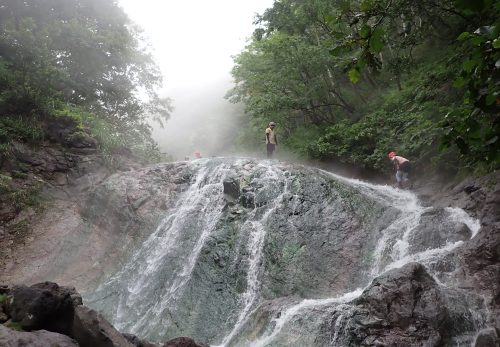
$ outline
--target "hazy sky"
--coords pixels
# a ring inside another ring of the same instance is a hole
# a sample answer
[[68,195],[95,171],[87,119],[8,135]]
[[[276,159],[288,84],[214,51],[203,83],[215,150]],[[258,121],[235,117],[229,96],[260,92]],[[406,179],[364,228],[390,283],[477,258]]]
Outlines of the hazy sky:
[[[228,125],[240,108],[234,107],[222,98],[231,86],[231,78],[230,73],[233,63],[231,56],[239,53],[255,28],[252,24],[255,15],[272,6],[274,0],[119,0],[120,4],[135,23],[142,27],[153,49],[154,54],[164,76],[164,95],[173,98],[175,110],[165,129],[155,129],[154,136],[164,151],[174,154],[178,158],[190,155],[196,148],[208,155],[217,150],[217,138],[231,136]],[[212,130],[207,128],[207,118],[211,126]]]

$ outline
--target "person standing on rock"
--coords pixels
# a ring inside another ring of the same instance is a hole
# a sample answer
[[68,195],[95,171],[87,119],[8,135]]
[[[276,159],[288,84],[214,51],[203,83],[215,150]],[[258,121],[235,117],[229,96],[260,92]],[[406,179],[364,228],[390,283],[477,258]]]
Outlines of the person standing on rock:
[[268,158],[272,158],[274,152],[278,144],[276,135],[275,130],[274,131],[276,125],[275,122],[270,122],[267,129],[265,131],[266,137],[267,157]]
[[396,177],[397,183],[399,188],[403,188],[408,185],[409,179],[409,175],[411,171],[411,165],[409,160],[401,156],[398,156],[395,151],[390,151],[388,154],[389,161],[390,159],[393,164],[394,169],[396,172]]

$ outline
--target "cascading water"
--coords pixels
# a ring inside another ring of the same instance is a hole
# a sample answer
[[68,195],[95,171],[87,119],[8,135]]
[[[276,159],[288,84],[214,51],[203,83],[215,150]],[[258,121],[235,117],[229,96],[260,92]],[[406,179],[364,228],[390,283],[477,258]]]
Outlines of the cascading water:
[[114,310],[113,317],[114,324],[121,329],[133,331],[139,331],[144,334],[153,334],[152,330],[155,326],[153,322],[161,320],[170,303],[175,301],[185,284],[189,280],[199,253],[205,241],[213,230],[224,205],[220,183],[225,177],[226,167],[222,165],[213,167],[201,167],[195,180],[173,208],[167,213],[157,228],[124,265],[122,269],[101,286],[102,292],[108,293],[106,299],[113,299],[111,304]]
[[[96,308],[103,312],[121,329],[158,342],[181,334],[223,346],[299,346],[316,345],[324,322],[334,316],[334,332],[323,338],[322,345],[343,346],[346,340],[344,331],[352,313],[351,301],[359,296],[372,280],[391,269],[416,261],[426,266],[442,286],[452,285],[451,275],[441,273],[437,264],[454,249],[463,243],[463,238],[448,237],[457,224],[466,224],[473,238],[480,225],[460,209],[451,208],[436,212],[430,207],[423,207],[416,196],[410,192],[341,177],[321,170],[266,161],[214,159],[191,162],[190,169],[194,172],[192,182],[173,207],[168,210],[156,229],[133,253],[123,266],[86,299]],[[441,232],[445,236],[423,236],[422,218],[452,226]],[[235,202],[224,195],[223,182],[229,180],[238,183],[240,195]],[[476,325],[481,326],[482,316],[477,313]]]
[[[409,254],[408,249],[409,243],[408,239],[412,232],[419,224],[421,215],[427,210],[419,204],[418,199],[412,192],[397,190],[387,186],[378,186],[357,180],[344,178],[336,175],[331,175],[359,188],[362,192],[378,201],[393,205],[401,211],[401,215],[383,231],[380,239],[375,248],[375,254],[372,268],[370,274],[373,279],[388,270],[399,267],[407,263],[416,261],[424,264],[429,263],[458,247],[463,242],[461,241],[447,243],[444,247],[435,248],[414,254]],[[279,342],[271,343],[281,331],[285,325],[298,316],[306,314],[306,309],[335,305],[342,313],[336,318],[334,335],[330,339],[330,346],[342,346],[347,345],[347,341],[342,341],[342,336],[346,333],[341,330],[345,324],[344,320],[348,319],[351,306],[344,304],[356,298],[363,294],[363,289],[359,288],[346,294],[327,299],[305,299],[298,303],[289,307],[275,320],[273,329],[259,338],[247,344],[252,347],[275,346],[281,346]],[[472,230],[472,237],[476,235],[480,227],[479,221],[473,219],[462,210],[457,208],[446,208],[449,213],[448,218],[457,222],[466,224]],[[478,329],[484,322],[484,318],[480,313],[472,312],[472,315],[476,314],[475,321]],[[296,340],[294,345],[304,345],[306,340]],[[370,278],[366,284],[370,284]],[[288,341],[284,346],[289,345]]]

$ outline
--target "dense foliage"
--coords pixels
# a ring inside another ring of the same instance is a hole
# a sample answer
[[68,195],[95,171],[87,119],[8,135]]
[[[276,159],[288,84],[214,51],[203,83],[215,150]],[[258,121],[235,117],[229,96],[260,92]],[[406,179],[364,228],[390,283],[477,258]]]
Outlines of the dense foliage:
[[256,24],[260,24],[248,46],[237,57],[232,71],[237,86],[227,95],[230,100],[245,103],[249,126],[243,129],[240,140],[245,144],[260,145],[264,126],[272,120],[277,122],[281,138],[289,148],[308,157],[332,158],[362,166],[384,170],[388,168],[386,154],[388,150],[396,150],[419,164],[436,168],[493,170],[500,166],[499,72],[500,68],[500,1],[488,0],[418,0],[275,0],[273,7],[257,17]]
[[154,117],[160,121],[168,119],[170,108],[168,100],[161,99],[156,91],[161,82],[161,75],[146,47],[144,47],[139,32],[118,5],[116,0],[4,0],[0,6],[0,152],[6,152],[12,139],[36,141],[43,138],[43,124],[47,119],[57,117],[72,117],[80,126],[88,128],[98,140],[103,150],[110,152],[121,146],[144,150],[153,148],[147,117]]

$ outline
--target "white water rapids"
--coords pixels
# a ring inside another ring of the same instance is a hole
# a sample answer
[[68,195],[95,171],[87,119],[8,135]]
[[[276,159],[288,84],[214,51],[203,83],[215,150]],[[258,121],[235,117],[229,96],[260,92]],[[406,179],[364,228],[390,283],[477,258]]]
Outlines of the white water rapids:
[[[271,319],[266,329],[250,340],[239,338],[263,302],[262,278],[264,271],[264,248],[274,216],[285,206],[299,206],[305,199],[296,193],[297,177],[284,166],[270,161],[257,162],[250,170],[246,160],[231,162],[202,160],[191,163],[195,175],[188,189],[182,193],[176,204],[168,210],[156,229],[133,253],[120,270],[101,285],[97,292],[110,293],[117,299],[107,309],[118,328],[144,337],[162,338],[161,326],[180,326],[184,323],[175,319],[175,308],[189,301],[183,296],[197,288],[196,282],[201,276],[210,276],[196,269],[202,256],[222,227],[228,227],[226,215],[227,203],[223,191],[223,181],[240,171],[244,171],[264,202],[247,210],[246,220],[232,226],[242,236],[242,254],[233,260],[245,269],[245,288],[239,292],[233,309],[227,314],[227,321],[214,344],[221,347],[238,346],[250,346],[255,347],[272,346],[287,326],[307,311],[322,307],[336,307],[348,312],[349,302],[361,295],[363,287],[342,294],[336,293],[330,297],[315,298],[311,297],[286,303],[282,308],[280,315]],[[320,180],[339,182],[378,205],[395,210],[394,219],[381,230],[376,231],[379,235],[373,249],[369,268],[362,286],[367,287],[373,279],[389,270],[411,262],[419,262],[425,266],[441,258],[463,243],[458,241],[412,253],[409,249],[414,231],[419,225],[422,215],[430,209],[422,206],[418,198],[411,192],[342,177],[325,171],[314,170]],[[474,237],[479,229],[479,223],[461,209],[447,208],[448,219],[468,226]],[[331,339],[331,346],[342,346],[340,333],[337,329]],[[339,315],[335,325],[340,329],[343,319],[347,316]],[[191,313],[184,313],[189,318]]]

